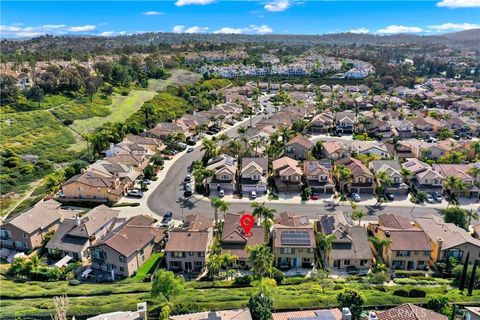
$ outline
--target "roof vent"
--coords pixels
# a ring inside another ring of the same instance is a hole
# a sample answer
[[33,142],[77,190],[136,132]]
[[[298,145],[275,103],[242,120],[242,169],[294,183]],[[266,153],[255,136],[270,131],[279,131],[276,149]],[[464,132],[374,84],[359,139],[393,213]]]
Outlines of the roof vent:
[[385,235],[386,237],[390,237],[390,231],[385,231]]

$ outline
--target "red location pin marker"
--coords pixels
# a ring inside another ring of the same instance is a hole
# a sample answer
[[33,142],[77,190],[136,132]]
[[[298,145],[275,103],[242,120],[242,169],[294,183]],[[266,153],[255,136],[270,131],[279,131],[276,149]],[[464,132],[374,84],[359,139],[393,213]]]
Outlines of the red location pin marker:
[[250,232],[254,224],[254,218],[252,215],[248,214],[243,214],[240,219],[240,223],[244,231],[246,237],[249,237],[253,235]]

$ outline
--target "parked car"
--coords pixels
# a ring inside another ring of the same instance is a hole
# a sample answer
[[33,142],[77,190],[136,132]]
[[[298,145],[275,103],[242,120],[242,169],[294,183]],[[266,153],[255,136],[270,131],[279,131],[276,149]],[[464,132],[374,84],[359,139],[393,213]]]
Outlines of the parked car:
[[167,211],[164,215],[161,222],[162,226],[166,227],[170,226],[173,222],[173,212],[171,211]]
[[187,153],[190,153],[194,151],[194,148],[192,147],[188,147],[187,149]]
[[256,199],[257,198],[257,194],[256,191],[251,191],[250,194],[250,199]]
[[443,196],[438,192],[432,192],[431,195],[437,202],[442,202],[443,200]]
[[218,194],[221,198],[222,197],[225,195],[225,192],[222,188],[221,190],[219,190]]
[[191,180],[191,175],[189,174],[185,176],[184,181],[186,182],[190,182]]
[[361,198],[359,194],[357,193],[352,193],[351,196],[352,199],[357,202],[361,201]]
[[394,201],[394,195],[390,193],[386,193],[385,195],[386,199],[390,201]]
[[311,194],[311,199],[314,200],[318,200],[319,198],[319,197],[318,193],[314,192]]
[[130,190],[127,194],[128,196],[133,197],[142,198],[143,196],[143,191],[142,191],[138,189],[134,189]]
[[215,133],[214,132],[209,130],[209,131],[206,132],[207,135],[214,135]]
[[434,203],[434,199],[432,195],[431,194],[427,194],[426,197],[427,204],[428,203]]
[[147,179],[142,179],[144,180],[140,181],[147,185],[150,185],[151,184],[151,180]]
[[339,137],[343,136],[343,129],[337,129],[335,133],[336,136]]

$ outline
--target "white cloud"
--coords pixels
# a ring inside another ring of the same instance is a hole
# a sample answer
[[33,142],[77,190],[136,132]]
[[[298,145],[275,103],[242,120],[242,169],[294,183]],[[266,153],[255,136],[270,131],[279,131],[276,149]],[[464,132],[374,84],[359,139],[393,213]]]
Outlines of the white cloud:
[[99,36],[103,36],[108,37],[122,35],[126,35],[127,33],[126,31],[122,31],[118,32],[114,31],[107,31],[100,33]]
[[142,13],[143,15],[152,16],[157,15],[161,15],[165,14],[163,12],[155,11],[147,11]]
[[205,27],[193,26],[183,31],[186,33],[204,33],[208,31],[208,27]]
[[435,4],[439,7],[456,8],[478,7],[480,7],[480,0],[443,0]]
[[364,34],[369,33],[369,29],[362,27],[364,28],[352,29],[347,32],[358,34]]
[[266,4],[265,4],[264,8],[268,11],[273,12],[279,12],[284,11],[290,7],[292,3],[288,0],[274,0],[276,1],[271,1]]
[[254,25],[250,25],[247,27],[243,28],[223,27],[213,32],[215,34],[265,34],[272,33],[273,29],[267,25],[259,25],[261,26]]
[[206,5],[214,2],[216,0],[179,0],[175,2],[176,7],[177,6],[195,5]]
[[177,25],[173,27],[172,32],[175,33],[182,33],[185,27],[186,26],[181,25]]
[[459,24],[453,23],[443,23],[445,24],[437,25],[432,25],[427,28],[432,29],[436,31],[461,31],[473,29],[480,28],[480,24],[464,23]]
[[378,30],[377,33],[386,34],[408,33],[418,33],[423,31],[422,28],[417,27],[413,27],[398,25],[390,25],[383,29]]
[[67,26],[63,24],[56,25],[52,25],[48,24],[50,25],[43,25],[42,27],[45,29],[59,29],[64,28]]
[[66,30],[72,32],[81,32],[92,31],[96,29],[96,26],[92,25],[86,25],[82,26],[75,26],[67,28]]

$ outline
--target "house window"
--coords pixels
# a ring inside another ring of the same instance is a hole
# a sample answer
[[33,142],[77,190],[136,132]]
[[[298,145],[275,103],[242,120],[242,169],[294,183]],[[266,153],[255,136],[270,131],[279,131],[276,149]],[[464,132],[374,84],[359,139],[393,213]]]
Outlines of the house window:
[[224,180],[226,180],[230,179],[230,176],[228,175],[223,175],[220,177]]
[[114,264],[111,264],[111,268],[112,270],[116,270],[117,268],[118,267]]
[[350,265],[350,261],[351,260],[348,259],[344,260],[344,264],[345,266],[349,266]]
[[320,177],[321,182],[322,181],[327,181],[328,177],[323,175]]
[[107,256],[106,253],[99,249],[95,249],[94,251],[93,249],[93,255],[95,259],[104,260],[108,257]]
[[125,256],[121,255],[119,257],[119,262],[124,263],[125,261]]
[[139,253],[140,255],[141,260],[143,261],[144,259],[144,251],[142,248]]
[[124,272],[124,267],[120,266],[119,268],[120,272]]
[[399,183],[400,182],[400,178],[398,177],[394,177],[394,181],[395,183]]
[[189,256],[194,256],[194,252],[189,252]]
[[293,176],[293,179],[294,181],[298,181],[299,177],[297,176]]
[[260,180],[260,176],[261,175],[256,174],[252,175],[252,180]]
[[425,251],[424,250],[423,255],[428,257],[429,255],[430,257],[430,251]]
[[23,238],[28,239],[28,233],[23,232],[25,233],[23,233]]
[[362,260],[364,259],[360,260],[360,265],[363,266],[367,266],[368,264],[368,260]]
[[198,257],[204,257],[205,256],[205,252],[198,252]]
[[401,257],[409,257],[410,255],[410,251],[402,250],[401,251],[397,251],[396,256]]
[[366,178],[367,183],[368,182],[372,182],[372,178]]
[[203,262],[201,261],[195,261],[195,267],[203,267]]
[[295,252],[295,248],[286,247],[284,248],[280,248],[280,252],[283,254],[294,254]]
[[358,183],[363,183],[364,181],[363,177],[358,177],[357,180]]
[[340,268],[340,260],[334,260],[333,267],[336,268]]
[[170,268],[179,268],[181,263],[180,261],[170,261]]
[[287,181],[289,180],[289,176],[282,176],[282,180]]
[[171,257],[176,258],[181,258],[183,257],[183,253],[181,252],[171,252]]

